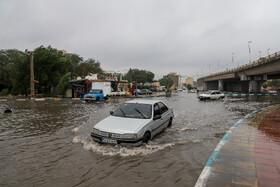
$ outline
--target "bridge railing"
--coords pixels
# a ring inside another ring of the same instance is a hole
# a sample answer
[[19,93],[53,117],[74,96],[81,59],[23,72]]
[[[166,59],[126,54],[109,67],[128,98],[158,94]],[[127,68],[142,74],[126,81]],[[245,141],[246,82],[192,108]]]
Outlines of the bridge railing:
[[247,64],[242,65],[235,68],[229,69],[227,69],[223,71],[216,73],[211,73],[210,75],[199,77],[202,78],[210,77],[214,76],[226,74],[236,72],[242,70],[243,70],[260,65],[266,63],[267,63],[275,59],[280,58],[280,51],[278,52],[276,52],[265,57],[263,57],[255,61],[251,62]]

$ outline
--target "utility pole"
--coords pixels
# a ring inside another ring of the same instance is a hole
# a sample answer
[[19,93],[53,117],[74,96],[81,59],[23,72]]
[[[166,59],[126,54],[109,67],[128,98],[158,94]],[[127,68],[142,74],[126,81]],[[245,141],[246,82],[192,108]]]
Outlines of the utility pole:
[[249,62],[251,62],[251,54],[250,43],[253,41],[248,41],[248,45],[249,53]]
[[33,52],[30,52],[30,76],[31,90],[31,98],[34,97],[35,97],[34,90],[34,69],[33,56]]
[[269,52],[270,48],[268,48],[267,51],[268,56],[269,56]]

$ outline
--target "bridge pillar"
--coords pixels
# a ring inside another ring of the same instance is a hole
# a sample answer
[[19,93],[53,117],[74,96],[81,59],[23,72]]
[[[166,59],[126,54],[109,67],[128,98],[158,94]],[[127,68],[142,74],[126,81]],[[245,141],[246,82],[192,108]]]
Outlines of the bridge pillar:
[[218,88],[220,91],[224,91],[224,81],[222,80],[218,80]]
[[206,90],[208,90],[208,86],[207,82],[203,82],[203,88],[204,92]]
[[258,80],[252,80],[250,81],[249,82],[249,93],[259,93],[261,92],[261,88],[262,84],[266,81]]

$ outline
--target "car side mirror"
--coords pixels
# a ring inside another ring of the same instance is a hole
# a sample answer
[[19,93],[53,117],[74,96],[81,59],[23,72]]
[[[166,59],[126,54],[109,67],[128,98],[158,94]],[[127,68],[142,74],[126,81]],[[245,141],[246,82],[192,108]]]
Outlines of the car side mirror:
[[110,111],[110,115],[113,115],[114,112],[112,111]]
[[161,119],[161,115],[155,115],[157,116],[154,116],[153,120],[154,118],[154,120]]

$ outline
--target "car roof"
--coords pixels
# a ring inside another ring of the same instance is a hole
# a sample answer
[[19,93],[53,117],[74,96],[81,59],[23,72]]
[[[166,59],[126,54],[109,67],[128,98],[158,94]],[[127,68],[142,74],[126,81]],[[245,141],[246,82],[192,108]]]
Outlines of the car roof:
[[127,101],[124,103],[133,103],[148,104],[152,104],[152,105],[158,102],[163,102],[159,100],[145,100],[139,99],[135,99],[133,100]]

